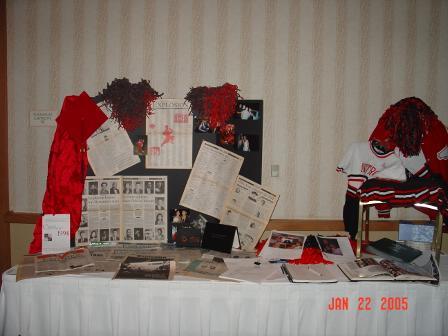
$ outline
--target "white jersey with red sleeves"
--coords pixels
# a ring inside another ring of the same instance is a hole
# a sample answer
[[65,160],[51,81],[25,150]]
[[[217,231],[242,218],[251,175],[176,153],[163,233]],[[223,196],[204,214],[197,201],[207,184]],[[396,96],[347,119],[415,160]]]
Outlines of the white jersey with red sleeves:
[[371,144],[371,142],[362,142],[358,143],[352,143],[337,167],[337,171],[348,175],[348,192],[355,193],[359,188],[367,179],[376,178],[387,179],[397,181],[406,181],[406,173],[403,164],[393,151],[383,154],[376,150]]

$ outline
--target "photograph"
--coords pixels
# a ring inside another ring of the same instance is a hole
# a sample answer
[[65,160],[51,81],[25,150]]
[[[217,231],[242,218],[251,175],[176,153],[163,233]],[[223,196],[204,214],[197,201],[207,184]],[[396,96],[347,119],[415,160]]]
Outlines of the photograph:
[[87,209],[88,199],[83,197],[82,200],[82,211],[87,211],[88,207]]
[[143,238],[143,228],[134,228],[134,240],[142,240]]
[[104,181],[102,181],[100,185],[100,189],[99,194],[109,194],[109,190],[108,183]]
[[163,197],[155,197],[155,210],[165,210],[165,198]]
[[168,260],[158,260],[153,257],[149,257],[129,256],[121,263],[120,268],[115,275],[113,279],[144,279],[167,280],[173,277],[173,271],[170,266],[175,262]]
[[242,120],[259,120],[261,116],[260,111],[255,108],[255,106],[250,106],[249,104],[242,102],[240,102],[237,107],[237,116]]
[[90,241],[91,243],[98,242],[98,231],[96,230],[91,230],[90,233]]
[[144,193],[147,194],[153,194],[154,192],[154,182],[152,181],[145,181],[144,184],[145,182]]
[[132,240],[134,239],[133,230],[131,228],[127,228],[126,231],[125,240]]
[[114,229],[110,229],[110,241],[119,241],[120,239],[119,228],[112,228]]
[[146,228],[144,231],[144,240],[153,240],[154,238],[154,233],[153,229],[149,228]]
[[202,233],[203,232],[205,228],[207,221],[207,220],[203,215],[199,214],[196,214],[198,215],[192,217],[190,222],[192,227],[198,229],[200,229]]
[[171,223],[175,224],[189,222],[189,209],[177,208],[173,208],[175,209],[171,209],[170,214]]
[[157,194],[161,194],[165,193],[165,185],[164,181],[155,181],[155,193]]
[[320,246],[323,252],[331,254],[339,255],[343,255],[338,242],[337,239],[317,237]]
[[143,188],[142,181],[135,181],[134,184],[134,188],[133,193],[136,194],[143,194]]
[[147,136],[145,135],[139,135],[135,141],[133,145],[133,151],[134,155],[137,155],[142,156],[147,155]]
[[114,182],[111,182],[110,194],[118,194],[120,193],[118,188],[117,186],[117,182],[113,181]]
[[155,235],[156,233],[155,240],[165,240],[165,228],[158,227],[160,228],[156,228]]
[[123,181],[123,193],[126,194],[132,194],[132,181]]
[[91,195],[98,195],[98,183],[97,181],[93,181],[88,183],[88,194]]
[[100,229],[100,241],[104,242],[105,241],[109,241],[109,229]]
[[78,233],[78,237],[77,242],[80,243],[87,243],[88,241],[88,239],[87,234],[88,236],[87,230],[79,230]]
[[171,209],[170,213],[171,223],[176,224],[181,222],[181,210],[177,208],[173,209]]
[[226,125],[220,128],[219,131],[219,141],[220,145],[227,146],[231,146],[235,144],[235,125],[233,124],[226,124]]
[[87,214],[82,214],[81,216],[80,227],[87,227],[88,225],[88,218]]
[[208,133],[213,131],[210,129],[209,122],[206,120],[202,120],[194,118],[194,131],[200,133]]
[[290,249],[301,248],[303,245],[305,238],[304,236],[301,236],[289,234],[274,232],[272,232],[271,237],[269,241],[269,247],[286,249]]
[[165,224],[164,220],[164,216],[163,213],[156,213],[155,221],[155,225],[159,225],[157,226],[163,225]]
[[240,134],[235,135],[235,142],[234,146],[237,151],[245,152],[258,151],[259,149],[259,135],[252,134],[238,133]]

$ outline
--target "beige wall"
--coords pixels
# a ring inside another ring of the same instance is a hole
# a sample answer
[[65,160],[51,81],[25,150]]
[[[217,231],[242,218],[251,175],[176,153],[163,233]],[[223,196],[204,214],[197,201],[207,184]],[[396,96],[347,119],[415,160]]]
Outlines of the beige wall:
[[[184,0],[127,1],[81,0],[8,0],[7,5],[8,43],[8,70],[10,203],[12,210],[39,212],[45,186],[48,155],[54,129],[50,127],[29,127],[30,110],[59,110],[65,95],[78,94],[84,89],[93,96],[114,78],[125,76],[135,81],[145,78],[166,97],[184,97],[191,87],[202,85],[216,86],[228,82],[238,84],[245,99],[264,99],[265,115],[263,153],[263,183],[281,195],[273,218],[341,219],[346,177],[336,174],[335,167],[350,143],[356,141],[365,141],[385,108],[403,97],[414,95],[423,98],[448,125],[448,1],[410,0]],[[270,178],[271,164],[280,164],[280,177]],[[393,218],[421,217],[394,209]]]

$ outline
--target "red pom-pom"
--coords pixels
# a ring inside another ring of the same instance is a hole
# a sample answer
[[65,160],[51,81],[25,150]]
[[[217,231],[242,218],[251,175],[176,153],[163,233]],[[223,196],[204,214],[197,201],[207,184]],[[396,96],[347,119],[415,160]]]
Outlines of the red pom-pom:
[[192,88],[185,98],[187,100],[191,103],[191,109],[194,116],[199,119],[208,121],[211,128],[217,128],[225,125],[228,120],[236,113],[238,96],[238,86],[227,83],[219,87],[200,87]]

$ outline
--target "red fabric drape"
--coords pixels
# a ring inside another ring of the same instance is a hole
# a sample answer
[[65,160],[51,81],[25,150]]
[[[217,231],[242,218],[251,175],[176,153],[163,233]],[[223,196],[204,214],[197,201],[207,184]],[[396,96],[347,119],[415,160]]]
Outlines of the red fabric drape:
[[[42,205],[43,214],[70,214],[70,229],[71,239],[76,235],[80,222],[82,196],[88,163],[86,149],[86,142],[92,133],[107,120],[107,117],[84,91],[80,96],[69,96],[65,98],[60,114],[57,119],[57,126],[52,143],[49,158],[46,190]],[[42,248],[42,217],[39,217],[34,229],[34,237],[29,247],[29,253],[40,253]]]

